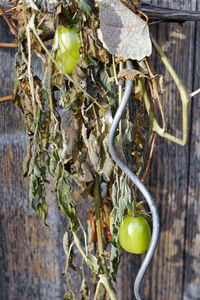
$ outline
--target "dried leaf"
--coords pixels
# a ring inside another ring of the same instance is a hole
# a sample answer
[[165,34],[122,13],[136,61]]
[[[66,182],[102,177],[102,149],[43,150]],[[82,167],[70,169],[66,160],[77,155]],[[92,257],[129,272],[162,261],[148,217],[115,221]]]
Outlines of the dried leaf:
[[67,257],[69,254],[69,240],[68,233],[66,230],[63,236],[63,248],[66,255]]
[[58,182],[57,189],[57,193],[59,205],[64,214],[69,218],[72,229],[75,233],[79,228],[79,222],[77,216],[76,208],[74,203],[72,201],[72,187],[70,183],[63,177],[61,177]]
[[18,4],[24,4],[26,8],[32,8],[33,10],[37,10],[38,12],[38,8],[33,1],[34,0],[20,0]]
[[141,77],[147,77],[145,78],[149,77],[147,76],[143,73],[138,70],[132,69],[133,70],[124,69],[119,72],[117,77],[119,78],[117,79],[133,80],[138,76]]
[[103,47],[98,37],[98,33],[99,23],[94,17],[93,15],[89,15],[85,21],[83,28],[83,45],[84,53],[85,53],[91,58],[97,58],[98,60],[103,62],[107,64],[109,63],[109,59],[110,55],[108,51]]
[[113,168],[114,168],[114,164],[109,152],[108,145],[108,138],[106,137],[103,141],[103,145],[105,153],[105,157],[103,167],[103,172],[106,178],[106,180],[108,180],[109,181],[112,174]]
[[79,9],[84,11],[89,14],[91,11],[91,1],[87,0],[79,0],[78,3],[78,7]]
[[111,259],[110,270],[113,280],[116,281],[116,277],[118,268],[120,261],[121,253],[121,249],[120,245],[119,247],[114,247],[116,246],[111,245]]
[[87,284],[86,285],[86,281],[84,278],[81,285],[80,294],[80,300],[89,300],[90,298],[90,290]]
[[31,174],[29,180],[29,196],[31,203],[32,208],[36,211],[45,225],[47,225],[45,221],[48,213],[48,205],[45,200],[46,198],[46,194],[44,185],[42,181],[42,178],[37,176],[34,171],[34,173]]
[[94,218],[90,218],[87,220],[87,224],[88,240],[88,251],[91,252],[93,251],[94,247],[94,239],[95,229]]
[[155,78],[156,80],[158,92],[159,94],[163,94],[165,92],[164,81],[163,83],[164,79],[163,81],[163,75],[157,75]]
[[151,55],[152,49],[151,41],[149,35],[149,30],[148,26],[144,20],[143,20],[124,5],[118,0],[98,0],[101,5],[100,12],[100,26],[104,43],[109,52],[119,57],[121,56],[126,59],[141,60],[145,57]]
[[102,174],[101,157],[101,136],[99,140],[93,133],[90,133],[89,138],[87,135],[87,129],[84,124],[82,127],[82,135],[85,143],[88,149],[88,155],[92,164],[93,167],[96,172],[101,172]]
[[23,174],[26,178],[29,168],[29,166],[31,158],[32,153],[31,152],[32,143],[31,145],[31,140],[29,137],[27,145],[27,153],[23,163]]
[[70,292],[66,292],[64,296],[64,300],[71,300],[71,293]]

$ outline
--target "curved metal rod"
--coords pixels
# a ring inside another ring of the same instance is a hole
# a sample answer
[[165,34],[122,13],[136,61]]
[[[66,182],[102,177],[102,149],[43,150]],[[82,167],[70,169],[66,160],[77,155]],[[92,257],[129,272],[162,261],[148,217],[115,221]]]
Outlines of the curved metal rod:
[[[143,184],[138,178],[128,167],[121,159],[118,154],[115,145],[115,134],[119,124],[119,122],[125,109],[131,93],[132,91],[133,81],[128,80],[126,83],[125,90],[122,100],[115,115],[109,134],[108,139],[108,144],[110,153],[114,161],[117,163],[124,173],[128,174],[127,175],[138,188],[145,198],[148,204],[151,211],[153,223],[153,228],[151,242],[143,262],[139,270],[135,280],[134,286],[134,290],[135,296],[137,300],[142,300],[140,293],[140,285],[144,275],[154,253],[156,246],[158,238],[159,232],[159,219],[157,209],[154,201],[151,195]],[[131,61],[127,61],[127,68],[132,70],[133,66]]]

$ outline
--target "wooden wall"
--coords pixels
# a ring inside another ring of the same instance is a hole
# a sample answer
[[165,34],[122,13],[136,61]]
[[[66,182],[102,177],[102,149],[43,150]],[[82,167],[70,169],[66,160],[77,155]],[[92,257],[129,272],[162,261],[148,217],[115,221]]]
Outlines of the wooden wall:
[[[0,300],[48,300],[62,299],[65,291],[65,278],[61,275],[64,267],[65,256],[62,246],[62,236],[65,230],[66,222],[57,209],[57,204],[54,197],[49,189],[48,199],[50,206],[50,211],[48,219],[49,228],[45,227],[38,217],[30,207],[28,196],[28,186],[22,174],[22,163],[26,153],[26,135],[23,120],[19,111],[12,103],[0,103],[0,170],[1,174],[0,191]],[[196,96],[191,102],[189,137],[188,144],[184,148],[158,137],[151,167],[151,172],[145,182],[155,199],[158,207],[161,223],[161,233],[155,256],[142,283],[142,290],[146,300],[196,300],[200,298],[200,192],[200,96]],[[194,90],[200,87],[200,23],[188,22],[181,26],[176,24],[160,24],[151,26],[152,32],[170,60],[188,91]],[[166,92],[163,100],[168,130],[176,134],[181,134],[181,102],[174,84],[159,59],[154,52],[153,57],[156,71],[163,74],[166,86]],[[119,300],[133,300],[133,282],[143,257],[123,253],[117,284]],[[0,63],[1,67],[0,78],[0,96],[5,96],[12,93],[14,82],[14,61],[15,49],[0,48]],[[165,0],[159,1],[148,1],[163,6],[193,10],[200,9],[200,4],[198,0],[189,1],[183,0],[169,1]],[[14,39],[3,19],[0,18],[0,42],[13,42]],[[79,211],[86,215],[85,204],[80,201]],[[74,195],[78,201],[80,194],[78,189]]]

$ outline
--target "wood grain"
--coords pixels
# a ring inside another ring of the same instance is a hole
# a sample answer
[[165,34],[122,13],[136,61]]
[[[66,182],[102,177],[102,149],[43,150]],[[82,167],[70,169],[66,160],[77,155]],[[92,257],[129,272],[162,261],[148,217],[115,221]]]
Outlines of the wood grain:
[[[200,116],[200,94],[193,98],[191,108],[191,120],[190,143],[190,149],[188,174],[188,184],[187,205],[185,225],[185,238],[184,261],[184,279],[183,298],[184,300],[199,299],[200,295],[200,222],[200,213],[199,215],[200,207],[200,124],[199,120]],[[195,37],[196,44],[194,50],[193,89],[194,91],[200,87],[200,33],[200,24],[196,24]],[[200,3],[197,2],[197,9],[200,9]]]
[[[185,288],[184,276],[185,268],[185,239],[187,204],[189,199],[188,194],[188,181],[190,180],[188,172],[190,158],[190,139],[186,147],[177,146],[160,138],[157,141],[157,153],[154,157],[152,167],[152,173],[150,179],[150,189],[155,197],[159,208],[161,223],[161,230],[160,239],[151,268],[148,273],[144,282],[146,299],[156,299],[160,300],[169,299],[185,299],[185,294],[183,291]],[[194,64],[195,40],[195,24],[188,22],[182,26],[171,24],[159,24],[158,29],[157,40],[164,50],[188,91],[192,89],[193,85]],[[159,73],[163,73],[166,86],[166,92],[163,101],[164,108],[169,131],[180,135],[181,125],[181,105],[177,90],[174,85],[167,72],[163,70],[163,67],[157,57],[156,64]],[[178,1],[168,2],[170,1],[162,1],[162,5],[191,10],[195,10],[196,6],[196,2]],[[196,281],[200,284],[200,278],[196,272]],[[192,229],[196,226],[192,223]],[[198,165],[193,165],[194,169]],[[146,281],[151,281],[147,284],[146,285]],[[198,299],[190,297],[189,299]],[[188,275],[188,282],[190,280]],[[180,129],[175,131],[176,128]]]
[[[22,175],[22,164],[26,151],[26,136],[24,124],[19,110],[10,103],[0,103],[0,163],[1,177],[0,186],[1,194],[0,203],[1,207],[0,226],[0,300],[32,299],[39,300],[63,299],[66,281],[62,274],[65,258],[62,246],[62,237],[66,227],[66,220],[58,211],[55,197],[51,193],[51,186],[48,191],[48,199],[50,210],[48,221],[49,227],[45,227],[38,217],[30,207],[28,196],[28,186]],[[200,249],[200,217],[199,213],[200,205],[200,174],[199,170],[200,150],[200,127],[199,123],[200,111],[199,94],[191,101],[190,126],[189,130],[190,136],[187,146],[181,147],[158,137],[151,167],[151,171],[145,181],[155,199],[158,206],[161,223],[161,231],[159,243],[152,263],[142,284],[142,292],[147,300],[198,300],[200,293],[200,261],[199,257]],[[166,24],[152,25],[151,30],[170,60],[188,91],[194,90],[200,87],[200,24],[188,22],[182,26],[175,24]],[[163,73],[167,91],[162,99],[169,132],[181,135],[181,102],[176,88],[155,52],[152,57],[157,73]],[[117,282],[118,300],[134,300],[133,289],[134,279],[144,256],[133,255],[123,252]],[[0,49],[1,71],[0,76],[1,96],[11,95],[14,81],[14,61],[15,49]],[[160,1],[153,0],[144,2],[175,8],[179,8],[191,10],[200,9],[198,1],[185,1],[181,0],[171,1],[164,0]],[[10,43],[14,41],[4,21],[0,18],[0,42]],[[74,200],[79,200],[79,212],[82,216],[86,227],[87,206],[80,196],[80,192],[77,188],[74,194]],[[75,286],[80,282],[80,277],[72,272],[72,281]],[[34,67],[39,71],[38,64]]]

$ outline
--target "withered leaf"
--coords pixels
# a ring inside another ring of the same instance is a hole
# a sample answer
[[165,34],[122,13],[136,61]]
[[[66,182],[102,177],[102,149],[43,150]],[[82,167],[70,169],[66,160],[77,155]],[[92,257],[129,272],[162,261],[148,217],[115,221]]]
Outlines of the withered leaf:
[[109,181],[110,178],[114,167],[114,164],[109,152],[108,145],[108,138],[106,137],[103,141],[103,145],[105,153],[105,158],[103,166],[103,172],[106,177],[107,180]]
[[[121,70],[117,75],[118,80],[119,79],[130,80],[135,80],[137,76],[138,77],[143,77],[148,78],[150,77],[146,75],[142,72],[138,70],[134,69],[125,69]],[[110,77],[109,79],[108,77],[108,82],[111,83],[111,82],[115,82],[115,77]]]
[[145,74],[138,70],[132,69],[133,70],[124,69],[119,72],[117,77],[119,78],[117,79],[133,80],[138,76],[141,77],[147,77],[145,78],[149,77],[145,75]]
[[57,189],[57,193],[59,205],[64,214],[69,218],[70,223],[72,230],[76,232],[79,228],[80,224],[77,216],[76,209],[75,205],[72,200],[72,190],[73,190],[72,186],[67,180],[65,177],[61,177],[58,181]]
[[67,257],[69,254],[69,240],[68,233],[66,230],[63,236],[63,248],[66,255]]
[[87,135],[87,129],[84,124],[82,127],[82,135],[85,143],[88,149],[88,155],[92,164],[93,167],[96,172],[102,172],[101,161],[101,143],[99,139],[92,133],[91,132],[88,138]]
[[38,12],[38,7],[37,6],[34,2],[33,0],[20,0],[18,4],[24,4],[26,8],[32,8],[33,10],[37,10]]
[[141,60],[145,57],[150,55],[152,51],[152,47],[151,42],[149,35],[149,30],[148,26],[144,20],[143,20],[124,5],[122,4],[120,0],[98,0],[101,6],[100,11],[100,26],[102,34],[103,41],[106,47],[110,53],[115,55],[119,57],[121,56],[126,59]]
[[118,268],[120,261],[121,254],[121,250],[120,246],[116,247],[112,245],[111,246],[111,260],[110,269],[113,280],[116,281],[116,277]]
[[44,224],[47,225],[45,221],[48,213],[48,205],[45,200],[46,196],[45,188],[43,183],[41,177],[37,177],[36,174],[32,173],[29,178],[29,197],[31,201],[31,205],[33,209],[37,212]]
[[84,23],[83,30],[83,45],[84,53],[85,53],[91,58],[95,58],[104,63],[108,64],[109,62],[110,55],[108,51],[103,47],[98,37],[98,33],[99,23],[94,17],[92,13],[89,17],[88,15],[87,18]]
[[90,291],[89,287],[86,283],[85,279],[84,278],[81,285],[80,294],[80,299],[83,300],[89,300],[90,298]]
[[64,296],[64,300],[71,300],[71,293],[70,292],[66,292]]
[[89,14],[91,11],[91,3],[87,3],[91,1],[82,0],[80,0],[75,2],[78,2],[78,8],[84,11]]

